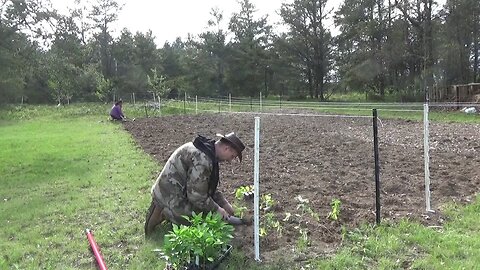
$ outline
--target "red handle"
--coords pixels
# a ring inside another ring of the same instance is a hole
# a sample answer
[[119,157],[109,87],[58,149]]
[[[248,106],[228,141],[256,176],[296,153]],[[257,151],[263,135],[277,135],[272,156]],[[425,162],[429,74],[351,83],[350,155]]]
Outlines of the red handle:
[[100,255],[99,249],[94,239],[93,235],[89,229],[86,229],[86,234],[92,250],[96,259],[97,262],[100,270],[107,270],[107,268],[101,254]]

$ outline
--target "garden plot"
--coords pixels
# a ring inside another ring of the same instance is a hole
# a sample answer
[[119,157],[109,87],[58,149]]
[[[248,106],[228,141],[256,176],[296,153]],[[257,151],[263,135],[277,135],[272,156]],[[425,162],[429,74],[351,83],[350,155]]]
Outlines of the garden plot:
[[[300,260],[312,254],[323,254],[332,252],[341,240],[343,227],[349,229],[364,223],[374,224],[375,220],[375,199],[372,118],[355,118],[261,115],[260,142],[260,166],[261,228],[260,248],[262,259],[266,260],[289,256],[296,260]],[[435,213],[425,214],[423,140],[423,123],[400,120],[382,120],[378,131],[380,150],[382,220],[396,220],[406,217],[431,225],[441,225],[443,219],[439,206],[448,201],[465,202],[470,200],[480,185],[479,126],[462,124],[430,124],[431,158],[431,203]],[[125,123],[125,127],[145,151],[163,164],[178,146],[194,139],[197,134],[213,138],[216,133],[236,132],[247,146],[242,163],[236,162],[220,164],[221,178],[219,189],[224,192],[230,201],[246,208],[244,215],[253,215],[253,201],[236,199],[239,188],[253,184],[254,114],[202,114],[193,115],[168,116],[159,118],[143,119]],[[234,245],[241,248],[253,258],[253,226],[237,227]],[[154,179],[144,179],[153,183]]]

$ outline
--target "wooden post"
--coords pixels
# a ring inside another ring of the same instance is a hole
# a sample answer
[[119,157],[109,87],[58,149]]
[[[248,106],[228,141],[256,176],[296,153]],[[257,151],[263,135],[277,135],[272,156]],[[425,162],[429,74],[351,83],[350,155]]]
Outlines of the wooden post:
[[458,105],[460,98],[459,100],[459,96],[460,92],[459,94],[459,89],[457,85],[454,85],[454,90],[456,94],[456,101],[457,105],[456,109],[458,110],[459,109],[459,105]]

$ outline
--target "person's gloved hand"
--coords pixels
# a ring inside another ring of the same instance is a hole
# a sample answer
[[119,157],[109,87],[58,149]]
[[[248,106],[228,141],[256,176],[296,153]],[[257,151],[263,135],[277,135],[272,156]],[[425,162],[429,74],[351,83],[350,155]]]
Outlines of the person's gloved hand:
[[232,225],[250,225],[252,224],[252,220],[248,218],[239,218],[232,215],[226,220],[227,222],[228,223]]
[[226,202],[225,206],[224,204],[223,207],[226,211],[228,213],[231,215],[234,215],[235,212],[234,209],[230,203]]
[[227,219],[231,216],[230,215],[224,208],[220,207],[217,210],[217,212],[221,215],[224,220],[229,220]]

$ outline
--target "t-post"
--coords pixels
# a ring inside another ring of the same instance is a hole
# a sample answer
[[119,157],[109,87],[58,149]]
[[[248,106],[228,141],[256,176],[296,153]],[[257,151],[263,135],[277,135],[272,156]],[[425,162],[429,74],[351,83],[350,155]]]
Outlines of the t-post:
[[378,121],[377,113],[377,109],[373,109],[373,127],[374,145],[374,149],[375,171],[375,187],[376,209],[376,225],[380,224],[380,182],[379,173],[380,175],[379,168],[379,158],[378,137],[378,130],[377,119]]
[[185,91],[184,94],[184,104],[183,108],[184,110],[184,114],[186,114],[186,105],[187,95]]

